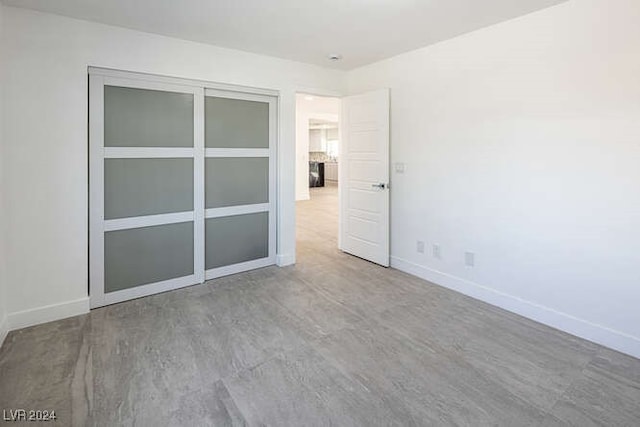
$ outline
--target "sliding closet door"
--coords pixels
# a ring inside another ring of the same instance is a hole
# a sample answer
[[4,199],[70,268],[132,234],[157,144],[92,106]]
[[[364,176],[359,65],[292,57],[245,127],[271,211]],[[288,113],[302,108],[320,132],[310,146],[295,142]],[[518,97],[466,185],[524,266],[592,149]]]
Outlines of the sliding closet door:
[[276,248],[276,167],[277,97],[236,91],[206,89],[201,82],[97,69],[92,69],[89,79],[90,211],[90,299],[92,308],[204,282],[209,279],[274,264]]
[[275,179],[276,99],[272,97],[208,89],[205,94],[205,266],[207,279],[269,265],[275,263],[275,229],[276,225],[275,210]]
[[204,281],[204,187],[204,140],[203,115],[204,89],[200,88],[139,80],[90,75],[90,276],[91,306],[96,307],[189,285]]

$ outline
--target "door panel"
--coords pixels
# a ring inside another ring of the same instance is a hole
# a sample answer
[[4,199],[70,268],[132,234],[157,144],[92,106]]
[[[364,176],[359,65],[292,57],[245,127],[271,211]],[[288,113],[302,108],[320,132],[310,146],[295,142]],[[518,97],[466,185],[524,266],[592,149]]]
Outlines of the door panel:
[[205,265],[207,270],[265,258],[269,256],[269,212],[260,212],[258,213],[211,218],[206,220],[206,260]]
[[354,188],[352,187],[349,191],[349,200],[352,206],[354,206],[361,211],[372,212],[370,213],[378,214],[381,212],[373,210],[368,209],[377,209],[377,201],[378,195],[374,193],[368,188],[362,189]]
[[104,178],[105,196],[104,205],[105,219],[111,219],[188,211],[194,211],[194,171],[193,158],[181,159],[170,158],[166,159],[151,158],[137,159],[107,158],[104,163]]
[[[351,151],[351,157],[348,161],[349,174],[351,181],[360,181],[370,183],[379,181],[380,176],[381,162],[376,160],[362,159],[352,159],[356,156]],[[367,190],[371,190],[370,186]]]
[[206,208],[215,208],[242,205],[267,203],[269,199],[269,157],[255,158],[206,158],[206,180],[205,184],[206,194]]
[[352,215],[349,219],[349,227],[352,238],[354,238],[375,245],[379,241],[378,232],[378,223],[377,219],[370,220],[370,219],[363,218]]
[[105,232],[105,292],[109,293],[134,287],[192,275],[194,271],[194,236],[193,222],[181,223]]
[[389,266],[389,93],[386,89],[359,95],[351,96],[343,98],[342,134],[340,172],[341,178],[339,182],[341,203],[340,232],[340,248],[344,251],[384,266]]
[[377,130],[373,129],[374,130],[352,130],[351,134],[350,147],[350,153],[377,153],[377,147],[376,134]]
[[198,160],[198,152],[204,152],[204,135],[197,116],[203,112],[204,90],[196,87],[90,73],[90,297],[91,308],[197,283],[204,278],[202,263],[204,240],[195,230],[204,230],[202,195],[203,168]]
[[269,148],[269,103],[252,100],[231,99],[223,97],[207,96],[205,101],[206,127],[206,148]]
[[206,163],[206,179],[205,183],[206,205],[205,274],[207,279],[275,263],[275,152],[276,125],[274,121],[276,108],[275,100],[269,97],[247,94],[231,99],[229,93],[217,90],[207,90],[205,94]]
[[193,94],[106,85],[104,89],[104,147],[193,147],[194,141],[194,128],[193,124],[194,100]]

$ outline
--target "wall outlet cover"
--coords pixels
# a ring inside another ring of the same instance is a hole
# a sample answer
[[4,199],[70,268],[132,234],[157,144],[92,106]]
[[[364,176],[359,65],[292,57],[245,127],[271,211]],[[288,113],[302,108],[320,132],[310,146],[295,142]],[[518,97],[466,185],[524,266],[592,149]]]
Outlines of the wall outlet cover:
[[432,253],[434,258],[439,259],[443,258],[442,257],[440,245],[434,244],[432,248]]
[[475,254],[472,252],[465,252],[465,265],[469,267],[473,267],[475,264]]

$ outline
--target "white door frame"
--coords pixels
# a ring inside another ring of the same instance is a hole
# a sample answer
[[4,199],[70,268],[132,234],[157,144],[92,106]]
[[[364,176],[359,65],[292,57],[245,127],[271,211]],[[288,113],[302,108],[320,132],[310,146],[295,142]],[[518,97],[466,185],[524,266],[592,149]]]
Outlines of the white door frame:
[[[277,239],[277,194],[276,189],[278,172],[277,155],[279,141],[278,134],[278,91],[145,74],[93,67],[89,67],[89,229],[89,278],[90,306],[93,308],[196,284],[209,279],[249,269],[275,264]],[[204,102],[205,92],[221,96],[245,99],[268,101],[270,122],[269,148],[260,153],[250,150],[233,150],[233,156],[252,156],[269,157],[269,204],[209,210],[205,212],[204,199],[204,157],[229,157],[229,150],[204,150]],[[105,85],[194,94],[194,148],[166,148],[104,147],[104,89]],[[104,293],[104,232],[180,222],[194,221],[194,273],[187,276],[108,293]],[[190,211],[111,220],[104,220],[104,158],[164,158],[194,158],[194,210]],[[219,268],[205,272],[205,258],[204,225],[205,217],[212,217],[269,210],[269,254],[267,258]]]

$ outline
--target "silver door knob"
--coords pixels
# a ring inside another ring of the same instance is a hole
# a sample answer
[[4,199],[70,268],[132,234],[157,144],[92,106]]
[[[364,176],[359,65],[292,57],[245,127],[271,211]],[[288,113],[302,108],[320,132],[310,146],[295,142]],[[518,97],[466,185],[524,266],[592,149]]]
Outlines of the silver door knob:
[[372,188],[383,189],[387,188],[387,184],[383,183],[379,183],[377,184],[372,184]]

